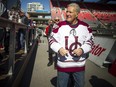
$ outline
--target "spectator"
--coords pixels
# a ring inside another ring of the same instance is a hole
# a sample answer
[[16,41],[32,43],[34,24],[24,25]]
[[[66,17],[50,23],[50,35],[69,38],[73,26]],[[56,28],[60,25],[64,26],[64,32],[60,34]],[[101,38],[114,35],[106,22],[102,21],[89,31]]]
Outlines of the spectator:
[[[57,15],[54,19],[54,23],[53,28],[57,27],[57,26],[60,21],[59,17]],[[55,63],[55,67],[56,69],[57,59],[57,53],[55,53],[55,58],[54,59]]]
[[[52,28],[54,23],[52,19],[48,21],[48,25],[45,30],[45,35],[46,33],[47,39],[48,39],[52,31]],[[47,66],[51,66],[53,63],[53,55],[54,53],[52,49],[50,47],[48,42],[48,51],[49,59],[48,57],[49,62],[48,62]]]
[[[24,48],[24,44],[25,36],[25,29],[20,28],[17,35],[18,46],[17,50],[25,49]],[[24,12],[20,12],[21,23],[26,24],[24,25],[28,25],[29,21],[27,16],[26,16]]]

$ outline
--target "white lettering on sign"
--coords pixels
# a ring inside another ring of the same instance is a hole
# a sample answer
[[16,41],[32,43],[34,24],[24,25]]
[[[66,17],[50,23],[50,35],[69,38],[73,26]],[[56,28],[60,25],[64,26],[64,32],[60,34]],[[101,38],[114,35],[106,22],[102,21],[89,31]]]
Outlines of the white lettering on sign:
[[100,56],[102,52],[103,53],[106,49],[102,47],[100,47],[100,44],[96,45],[93,45],[91,52],[93,55]]

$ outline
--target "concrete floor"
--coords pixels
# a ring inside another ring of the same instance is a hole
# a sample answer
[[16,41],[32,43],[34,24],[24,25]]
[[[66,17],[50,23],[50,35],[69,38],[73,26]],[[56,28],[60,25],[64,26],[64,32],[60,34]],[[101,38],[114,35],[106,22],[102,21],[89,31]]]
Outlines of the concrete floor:
[[[33,70],[32,75],[31,81],[30,83],[30,87],[55,87],[56,83],[57,74],[57,70],[55,68],[54,70],[54,65],[53,65],[49,67],[47,66],[48,60],[48,52],[47,54],[48,46],[46,37],[41,37],[41,41],[42,40],[40,44],[39,45],[37,52],[35,61]],[[85,83],[85,87],[116,87],[116,78],[110,74],[108,72],[107,68],[100,68],[100,67],[96,65],[88,59],[86,65],[86,72],[85,77],[86,81]]]

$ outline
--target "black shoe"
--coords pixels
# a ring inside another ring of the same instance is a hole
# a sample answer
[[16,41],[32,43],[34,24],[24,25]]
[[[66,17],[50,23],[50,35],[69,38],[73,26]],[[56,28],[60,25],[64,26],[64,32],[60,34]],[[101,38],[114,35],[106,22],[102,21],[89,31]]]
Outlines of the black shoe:
[[49,66],[50,66],[54,63],[52,62],[50,62],[46,65]]

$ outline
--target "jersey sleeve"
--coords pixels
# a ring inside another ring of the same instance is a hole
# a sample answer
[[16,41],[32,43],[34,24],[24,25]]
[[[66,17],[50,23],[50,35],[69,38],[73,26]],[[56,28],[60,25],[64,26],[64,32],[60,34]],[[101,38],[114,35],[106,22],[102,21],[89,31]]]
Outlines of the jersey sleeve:
[[92,47],[94,43],[94,37],[92,33],[92,30],[89,26],[88,28],[88,33],[86,39],[84,43],[81,47],[82,48],[84,53],[87,53],[91,51],[92,49]]
[[59,40],[59,35],[58,28],[57,28],[53,30],[49,38],[49,42],[51,49],[55,51],[56,52],[58,52],[61,47],[63,47],[59,44],[60,38]]

